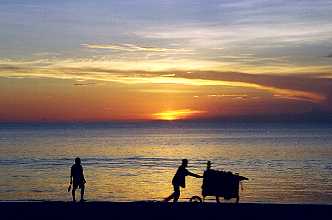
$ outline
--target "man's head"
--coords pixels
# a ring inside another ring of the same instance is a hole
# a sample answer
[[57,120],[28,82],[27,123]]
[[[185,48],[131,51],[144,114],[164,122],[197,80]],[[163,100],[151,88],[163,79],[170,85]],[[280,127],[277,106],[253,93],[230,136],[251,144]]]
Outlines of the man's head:
[[182,162],[182,166],[187,167],[188,163],[188,160],[187,159],[183,159]]
[[75,164],[76,164],[80,165],[81,163],[81,159],[78,157],[76,157],[75,160]]

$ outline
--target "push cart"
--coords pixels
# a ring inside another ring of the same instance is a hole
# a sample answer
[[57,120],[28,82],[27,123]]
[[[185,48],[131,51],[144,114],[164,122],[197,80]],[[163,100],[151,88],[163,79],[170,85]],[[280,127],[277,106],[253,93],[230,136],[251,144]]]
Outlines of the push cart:
[[231,200],[229,199],[235,198],[237,204],[239,201],[239,190],[241,181],[248,180],[248,178],[241,176],[237,173],[233,174],[232,172],[219,171],[217,170],[209,169],[204,172],[202,190],[202,195],[203,199],[199,196],[194,196],[190,198],[190,202],[203,202],[206,196],[215,196],[217,203],[220,203],[220,197],[222,197],[226,200]]

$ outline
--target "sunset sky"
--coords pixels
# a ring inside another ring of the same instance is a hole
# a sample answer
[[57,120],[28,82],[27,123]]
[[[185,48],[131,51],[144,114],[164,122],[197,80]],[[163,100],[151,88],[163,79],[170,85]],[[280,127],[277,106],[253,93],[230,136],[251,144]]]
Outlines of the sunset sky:
[[135,0],[131,1],[95,0],[0,0],[0,122],[81,121],[144,120],[202,119],[225,118],[312,114],[332,114],[332,1],[326,0],[200,0]]

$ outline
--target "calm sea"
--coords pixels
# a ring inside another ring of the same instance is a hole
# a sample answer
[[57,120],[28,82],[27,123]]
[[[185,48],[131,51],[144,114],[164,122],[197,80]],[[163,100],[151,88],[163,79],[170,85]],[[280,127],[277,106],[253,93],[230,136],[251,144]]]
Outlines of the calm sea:
[[[241,202],[296,203],[315,203],[332,204],[332,126],[325,125],[299,124],[288,125],[278,124],[242,124],[238,123],[221,125],[204,123],[172,123],[104,124],[64,124],[50,125],[44,124],[24,125],[0,124],[0,200],[55,200],[70,201],[72,196],[67,192],[70,168],[76,155],[81,157],[87,182],[86,197],[88,201],[125,201],[162,200],[172,192],[171,179],[183,157],[189,160],[189,170],[202,174],[206,166],[206,161],[211,160],[215,169],[236,172],[251,179],[244,183],[241,198]],[[187,187],[182,190],[181,200],[185,201],[192,196],[201,194],[202,179],[187,177]]]

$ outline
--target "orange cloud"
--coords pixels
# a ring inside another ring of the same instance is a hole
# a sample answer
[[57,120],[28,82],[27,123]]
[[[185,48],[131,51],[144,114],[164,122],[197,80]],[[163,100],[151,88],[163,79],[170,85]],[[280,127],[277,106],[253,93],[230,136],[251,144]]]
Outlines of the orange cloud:
[[273,95],[294,100],[316,103],[321,103],[326,102],[330,89],[331,81],[326,78],[320,78],[313,75],[279,75],[251,74],[236,72],[208,71],[183,71],[179,70],[151,71],[147,71],[140,69],[135,70],[109,69],[110,63],[101,66],[87,65],[95,62],[85,61],[75,62],[71,61],[68,63],[64,61],[59,63],[53,63],[49,60],[29,61],[22,62],[14,61],[0,61],[0,76],[5,77],[40,78],[51,78],[76,80],[97,81],[112,82],[131,85],[148,84],[167,84],[202,87],[213,86],[254,89],[266,92]]

